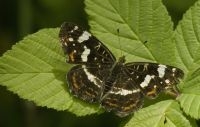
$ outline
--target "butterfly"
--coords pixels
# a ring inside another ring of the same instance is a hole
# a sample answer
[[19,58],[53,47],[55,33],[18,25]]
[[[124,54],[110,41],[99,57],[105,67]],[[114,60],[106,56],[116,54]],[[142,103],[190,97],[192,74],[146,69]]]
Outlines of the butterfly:
[[83,28],[75,24],[71,23],[64,22],[61,26],[59,34],[60,41],[62,45],[63,50],[67,58],[67,63],[74,64],[75,66],[71,68],[66,77],[68,83],[68,87],[71,94],[80,99],[90,103],[99,103],[105,110],[114,112],[117,116],[124,117],[136,111],[142,107],[144,98],[145,97],[152,99],[157,97],[160,92],[172,91],[177,95],[178,91],[176,86],[183,77],[184,75],[183,71],[180,69],[172,66],[155,63],[141,62],[134,62],[126,63],[125,56],[122,56],[117,60],[110,50],[100,41],[94,36],[89,32]]

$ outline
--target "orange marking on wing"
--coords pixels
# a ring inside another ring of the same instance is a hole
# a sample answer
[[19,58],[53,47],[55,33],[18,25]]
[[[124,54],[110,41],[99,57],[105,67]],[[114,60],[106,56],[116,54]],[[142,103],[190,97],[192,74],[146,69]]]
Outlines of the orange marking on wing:
[[[105,104],[109,106],[112,106],[112,107],[118,107],[118,105],[114,103],[110,102],[110,100],[112,100],[112,98],[110,98],[110,97],[106,98],[106,101],[104,101]],[[113,98],[114,99],[114,98]]]
[[69,55],[71,61],[74,61],[74,52],[71,52]]
[[85,91],[86,95],[87,95],[93,98],[95,97],[95,95],[90,93],[87,91]]
[[156,95],[155,92],[156,94],[156,89],[152,89],[150,92],[147,92],[148,97],[150,95]]
[[73,85],[76,89],[79,89],[79,86],[77,85],[77,81],[75,77],[75,75],[74,73],[72,77]]
[[136,109],[138,102],[139,104],[139,100],[136,100],[135,103],[133,103],[128,106],[124,106],[121,108],[125,111],[128,111],[133,109],[135,107]]
[[133,107],[136,107],[136,104],[132,104],[126,107],[122,107],[123,111],[129,111],[131,109],[132,111]]

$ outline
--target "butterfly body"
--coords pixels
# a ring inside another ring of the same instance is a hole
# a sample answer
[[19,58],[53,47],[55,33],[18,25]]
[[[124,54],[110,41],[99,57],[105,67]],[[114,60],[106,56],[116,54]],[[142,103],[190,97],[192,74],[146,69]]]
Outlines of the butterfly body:
[[60,31],[59,35],[64,52],[67,56],[68,60],[66,61],[71,64],[78,64],[72,68],[67,74],[68,87],[71,93],[75,96],[87,102],[94,103],[98,103],[108,111],[112,111],[119,116],[122,117],[126,116],[139,109],[143,104],[143,97],[153,98],[157,97],[160,92],[174,89],[179,82],[179,79],[183,77],[183,71],[175,67],[156,63],[139,62],[135,62],[125,63],[125,56],[120,57],[117,61],[115,57],[107,47],[95,37],[85,30],[75,24],[69,23],[63,23]]

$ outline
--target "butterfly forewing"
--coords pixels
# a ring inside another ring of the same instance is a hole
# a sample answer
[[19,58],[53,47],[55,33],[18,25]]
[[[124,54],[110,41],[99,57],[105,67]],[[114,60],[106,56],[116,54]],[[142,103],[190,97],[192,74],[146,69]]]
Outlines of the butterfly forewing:
[[66,22],[62,24],[61,29],[59,35],[62,45],[63,48],[65,53],[68,57],[68,62],[71,63],[89,63],[87,62],[94,63],[100,63],[113,64],[116,60],[116,59],[113,55],[107,48],[107,47],[102,44],[97,38],[92,35],[87,31],[81,27],[76,25],[72,23],[66,23]]
[[132,78],[137,83],[138,87],[140,87],[144,95],[148,97],[153,98],[157,97],[158,94],[163,91],[168,90],[175,88],[174,86],[176,86],[179,82],[180,79],[183,78],[184,73],[183,72],[183,71],[175,67],[171,66],[154,63],[136,62],[132,63],[127,63],[126,65],[128,72]]

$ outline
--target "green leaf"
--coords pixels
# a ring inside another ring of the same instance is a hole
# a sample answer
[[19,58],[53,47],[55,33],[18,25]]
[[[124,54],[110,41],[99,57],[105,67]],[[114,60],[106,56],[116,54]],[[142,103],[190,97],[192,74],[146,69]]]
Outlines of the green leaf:
[[[151,61],[177,65],[182,64],[181,62],[177,63],[177,58],[181,59],[176,51],[175,45],[173,39],[173,29],[171,20],[165,8],[160,0],[123,0],[125,1],[117,0],[85,0],[86,10],[90,18],[89,22],[91,26],[91,31],[101,40],[102,40],[117,57],[121,56],[121,49],[125,55],[128,61]],[[33,101],[40,106],[45,106],[59,110],[66,110],[72,112],[77,115],[80,116],[96,113],[101,113],[102,111],[98,106],[85,103],[84,102],[74,98],[69,93],[67,87],[65,75],[71,67],[70,65],[65,63],[65,58],[62,50],[59,44],[58,31],[60,29],[45,29],[27,37],[14,46],[11,51],[9,51],[0,58],[0,84],[6,86],[11,91],[17,94],[22,98]],[[170,111],[166,126],[167,125],[178,124],[186,121],[177,110],[177,107],[170,106]],[[157,107],[168,110],[163,103],[157,103]],[[177,123],[172,122],[171,118],[172,114],[181,118],[176,118]],[[163,116],[161,122],[162,125],[164,120]],[[152,118],[148,117],[147,122]],[[152,109],[147,108],[147,112]],[[119,33],[117,33],[117,29],[119,29]],[[143,43],[147,40],[147,44]],[[128,126],[130,122],[126,125]]]
[[74,113],[79,116],[89,114],[95,113],[99,111],[99,108],[96,106],[86,106],[87,104],[81,101],[74,99],[69,93],[67,89],[66,80],[65,76],[67,72],[71,66],[65,62],[65,58],[63,52],[59,43],[58,32],[59,29],[45,29],[40,31],[25,38],[14,46],[13,45],[12,50],[5,53],[0,59],[0,84],[6,86],[8,90],[9,90],[17,94],[22,98],[30,100],[34,102],[40,106],[46,106],[49,108],[53,108],[59,110],[67,110]]
[[186,74],[185,79],[180,88],[181,88],[182,94],[178,99],[180,102],[181,106],[185,112],[187,114],[188,114],[194,118],[200,119],[200,21],[200,1],[197,1],[195,5],[189,9],[183,17],[183,19],[178,25],[176,30],[175,31],[175,38],[177,50],[178,57],[183,69],[185,69]]
[[127,127],[191,127],[190,123],[189,122],[183,115],[180,109],[180,107],[178,103],[172,100],[166,100],[150,106],[142,109],[135,113],[131,120],[124,126]]
[[[86,7],[86,11],[89,16],[89,23],[91,27],[91,31],[101,40],[102,40],[117,57],[121,56],[121,49],[123,52],[123,54],[127,55],[127,61],[154,61],[168,64],[172,64],[176,63],[175,50],[175,46],[172,40],[173,28],[171,20],[165,8],[160,0],[99,0],[85,0]],[[143,45],[146,40],[147,44]],[[117,33],[117,29],[119,29],[119,33]]]
[[199,104],[200,105],[199,99],[200,101],[200,95],[190,94],[185,93],[183,94],[179,97],[180,103],[185,113],[190,115],[192,117],[198,119],[200,115],[200,111],[199,106],[200,108]]

